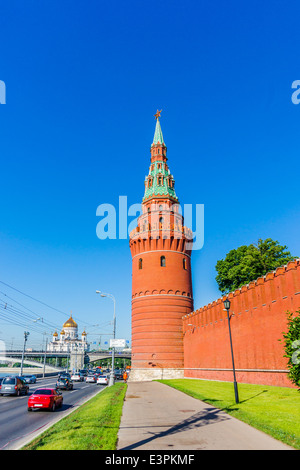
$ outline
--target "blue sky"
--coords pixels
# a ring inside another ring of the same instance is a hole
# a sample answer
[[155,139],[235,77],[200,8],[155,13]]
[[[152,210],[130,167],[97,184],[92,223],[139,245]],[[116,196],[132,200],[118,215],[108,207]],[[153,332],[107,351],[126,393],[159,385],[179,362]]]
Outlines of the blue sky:
[[[128,240],[99,240],[96,235],[96,208],[103,203],[118,204],[118,197],[126,194],[129,204],[141,202],[144,190],[144,177],[148,172],[155,121],[153,116],[157,109],[162,109],[161,124],[168,151],[169,166],[176,182],[176,192],[182,204],[205,204],[205,240],[203,250],[193,252],[193,280],[195,309],[220,296],[215,279],[215,265],[230,249],[270,237],[288,246],[293,255],[300,256],[299,223],[300,204],[298,178],[299,170],[300,106],[291,103],[292,82],[300,78],[298,54],[300,8],[296,1],[241,2],[168,1],[82,1],[22,2],[1,2],[1,39],[0,79],[6,83],[6,105],[0,106],[0,156],[1,160],[0,209],[0,238],[1,281],[59,310],[52,310],[0,283],[0,300],[6,294],[59,328],[72,310],[81,332],[84,327],[91,333],[109,333],[113,310],[112,302],[95,294],[96,289],[111,293],[117,298],[117,336],[130,339],[131,291],[131,259]],[[0,339],[22,345],[23,327],[10,324],[0,318]],[[29,344],[37,344],[43,340],[41,329],[31,334]],[[92,342],[100,337],[91,335]]]

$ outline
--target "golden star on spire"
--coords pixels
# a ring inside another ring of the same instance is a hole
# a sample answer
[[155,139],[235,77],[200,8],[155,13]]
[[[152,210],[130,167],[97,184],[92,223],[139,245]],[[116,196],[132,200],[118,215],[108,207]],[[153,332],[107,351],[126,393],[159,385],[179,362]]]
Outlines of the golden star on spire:
[[157,121],[158,119],[159,118],[162,111],[162,110],[159,111],[158,109],[155,115],[154,115]]

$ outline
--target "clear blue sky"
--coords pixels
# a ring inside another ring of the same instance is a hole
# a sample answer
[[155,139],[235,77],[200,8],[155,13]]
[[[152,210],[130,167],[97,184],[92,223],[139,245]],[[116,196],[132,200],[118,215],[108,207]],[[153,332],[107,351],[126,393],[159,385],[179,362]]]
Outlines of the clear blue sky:
[[[129,204],[141,202],[150,160],[149,150],[154,134],[156,109],[162,109],[161,124],[168,151],[169,165],[176,182],[176,191],[181,203],[205,204],[205,242],[202,250],[193,253],[193,280],[195,309],[220,296],[215,280],[215,265],[230,249],[270,237],[288,246],[293,255],[300,256],[300,219],[299,176],[300,108],[291,102],[292,82],[300,78],[299,61],[299,2],[267,1],[145,1],[70,0],[45,2],[1,2],[1,42],[0,79],[6,83],[6,105],[0,105],[0,149],[1,165],[0,200],[0,280],[64,312],[60,313],[35,302],[0,283],[0,299],[5,293],[60,328],[70,311],[78,322],[80,331],[109,332],[113,309],[113,303],[94,294],[96,289],[115,294],[117,306],[117,336],[130,339],[131,293],[131,256],[127,240],[99,240],[96,236],[96,208],[103,203],[117,204],[119,195],[127,195]],[[10,325],[0,317],[0,339],[21,345],[24,327]],[[42,342],[42,335],[33,332],[29,342]]]

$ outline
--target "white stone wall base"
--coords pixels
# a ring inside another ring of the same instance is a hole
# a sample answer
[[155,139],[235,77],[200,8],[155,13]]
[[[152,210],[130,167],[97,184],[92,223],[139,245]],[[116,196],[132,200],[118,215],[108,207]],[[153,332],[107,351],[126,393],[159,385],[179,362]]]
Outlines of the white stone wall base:
[[175,379],[179,379],[184,378],[184,369],[166,368],[145,368],[141,369],[135,368],[130,371],[128,382],[146,381],[159,380]]

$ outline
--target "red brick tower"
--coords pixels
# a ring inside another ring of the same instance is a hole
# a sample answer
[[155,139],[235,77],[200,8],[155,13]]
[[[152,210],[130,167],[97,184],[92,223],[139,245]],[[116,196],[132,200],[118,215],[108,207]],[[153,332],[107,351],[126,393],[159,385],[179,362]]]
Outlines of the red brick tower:
[[145,192],[142,204],[143,211],[138,220],[138,226],[130,233],[130,246],[132,258],[132,363],[131,380],[149,380],[157,378],[174,378],[183,377],[183,343],[182,316],[193,311],[193,302],[191,268],[191,247],[192,232],[183,226],[183,218],[180,213],[179,203],[174,188],[174,179],[168,167],[166,154],[167,150],[164,142],[159,120],[160,112],[156,112],[156,127],[153,142],[151,146],[151,162],[148,176],[145,181]]

